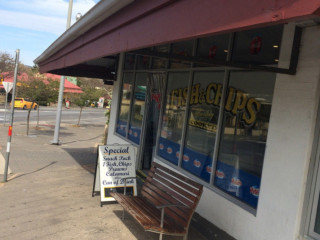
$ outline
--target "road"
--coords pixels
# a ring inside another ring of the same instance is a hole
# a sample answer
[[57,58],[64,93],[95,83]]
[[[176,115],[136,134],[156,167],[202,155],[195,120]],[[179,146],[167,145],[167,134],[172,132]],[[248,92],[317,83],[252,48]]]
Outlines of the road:
[[[104,116],[105,112],[105,109],[91,108],[84,108],[82,112],[80,123],[86,123],[105,122],[106,117]],[[61,123],[77,124],[79,116],[80,110],[79,108],[75,108],[67,109],[64,108],[62,111]],[[56,118],[56,108],[48,107],[43,107],[42,105],[39,109],[39,121],[55,122]],[[21,123],[26,122],[27,118],[28,111],[26,110],[15,109],[14,114],[14,123]],[[4,124],[4,120],[6,117],[6,123],[9,123],[10,115],[11,117],[10,109],[7,109],[6,115],[4,108],[0,108],[0,124]],[[37,122],[37,111],[33,110],[32,109],[30,117],[30,122]]]

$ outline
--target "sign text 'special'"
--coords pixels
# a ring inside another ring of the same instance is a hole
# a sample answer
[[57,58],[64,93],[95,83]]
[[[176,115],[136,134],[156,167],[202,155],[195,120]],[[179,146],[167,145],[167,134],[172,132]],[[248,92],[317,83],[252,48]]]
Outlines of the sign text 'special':
[[104,149],[104,153],[108,153],[106,154],[110,155],[125,154],[123,153],[128,154],[129,152],[129,147],[124,147],[114,149],[116,148],[109,148],[107,145]]

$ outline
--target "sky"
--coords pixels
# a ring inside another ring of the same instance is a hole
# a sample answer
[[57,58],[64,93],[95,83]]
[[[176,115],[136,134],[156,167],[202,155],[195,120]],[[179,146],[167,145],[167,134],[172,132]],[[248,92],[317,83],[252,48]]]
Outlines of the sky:
[[[33,61],[53,43],[66,29],[69,1],[70,0],[0,0],[0,52],[9,53],[13,58],[17,49],[20,49],[20,54],[19,59],[22,64],[32,66],[34,65]],[[73,0],[73,6],[72,11],[71,24],[75,23],[76,14],[79,13],[83,15],[95,5],[100,0]]]

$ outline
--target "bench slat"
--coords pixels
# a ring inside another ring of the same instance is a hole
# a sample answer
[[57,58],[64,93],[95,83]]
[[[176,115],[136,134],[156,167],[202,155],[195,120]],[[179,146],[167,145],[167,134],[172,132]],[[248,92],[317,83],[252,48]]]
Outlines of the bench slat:
[[195,195],[198,195],[202,190],[202,188],[196,188],[192,186],[187,184],[180,179],[175,177],[173,177],[165,172],[161,171],[157,171],[155,172],[151,171],[149,175],[150,177],[154,178],[158,177],[162,177],[162,179],[166,179],[178,185],[181,189],[186,189],[184,190]]
[[[171,195],[164,191],[154,185],[151,184],[147,182],[145,183],[145,187],[149,188],[152,192],[153,191],[164,199],[162,202],[162,204],[167,204],[171,203],[173,204],[186,205],[184,204],[171,196]],[[172,207],[171,209],[175,209],[173,211],[177,212],[177,214],[181,215],[182,218],[187,218],[188,214],[190,214],[187,208]],[[178,210],[175,210],[176,209]]]
[[164,185],[156,181],[152,181],[152,185],[154,185],[158,187],[160,189],[167,192],[167,193],[171,195],[178,200],[183,204],[187,206],[192,209],[193,209],[193,204],[194,206],[193,202],[188,199],[183,197],[171,189],[168,188]]
[[[197,199],[196,195],[192,194],[183,188],[184,187],[180,185],[179,182],[172,180],[169,178],[166,179],[162,177],[162,176],[158,174],[154,174],[152,178],[154,180],[155,180],[161,184],[166,186],[172,189],[177,192],[181,195],[188,199],[192,202],[196,201]],[[149,179],[147,180],[151,180],[151,181],[153,180]]]
[[[168,215],[180,224],[181,226],[186,227],[188,223],[188,215],[177,207],[171,207],[165,209],[165,214]],[[172,202],[168,201],[161,196],[156,193],[149,188],[144,188],[143,196],[156,205],[165,205],[170,203]],[[159,204],[155,204],[156,201]],[[177,202],[175,201],[174,203],[176,204]]]
[[155,162],[152,163],[152,164],[154,168],[158,168],[169,174],[174,176],[198,189],[202,189],[203,187],[202,185],[178,173],[163,166]]

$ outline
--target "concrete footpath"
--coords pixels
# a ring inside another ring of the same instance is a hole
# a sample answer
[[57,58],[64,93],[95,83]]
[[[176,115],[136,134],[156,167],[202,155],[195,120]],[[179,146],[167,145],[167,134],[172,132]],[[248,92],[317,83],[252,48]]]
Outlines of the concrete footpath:
[[[121,218],[122,208],[117,204],[110,204],[100,207],[100,196],[91,197],[96,157],[96,146],[102,142],[104,127],[103,123],[94,125],[82,125],[78,127],[71,125],[62,124],[60,134],[61,145],[57,146],[49,144],[53,138],[54,127],[52,123],[42,122],[37,130],[34,124],[31,124],[29,136],[26,136],[26,124],[13,125],[10,161],[9,165],[13,173],[8,176],[8,182],[0,184],[0,240],[66,239],[118,239],[129,239],[154,240],[159,238],[158,234],[145,232],[128,214],[123,222]],[[5,157],[8,126],[0,125],[0,151]],[[189,239],[204,239],[202,235],[192,226],[189,233]],[[164,240],[183,239],[180,237],[164,236]],[[4,174],[0,173],[1,182]]]

